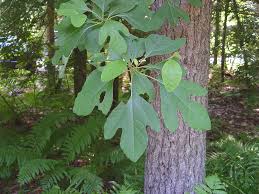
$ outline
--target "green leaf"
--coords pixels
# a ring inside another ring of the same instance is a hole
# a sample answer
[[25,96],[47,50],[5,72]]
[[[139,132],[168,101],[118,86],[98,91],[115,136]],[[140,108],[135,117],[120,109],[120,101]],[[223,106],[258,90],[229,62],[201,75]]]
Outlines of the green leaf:
[[151,11],[149,7],[149,3],[145,0],[140,1],[137,6],[133,9],[126,13],[124,13],[118,16],[124,19],[134,28],[140,30],[144,32],[147,32],[159,30],[163,23],[163,18],[159,17],[156,17],[156,16],[155,12]]
[[149,36],[148,36],[145,41],[146,52],[145,55],[146,59],[148,57],[159,55],[171,54],[179,49],[185,44],[186,40],[184,38],[173,40],[167,37],[162,35],[157,35],[153,34]]
[[180,83],[182,79],[182,69],[179,63],[174,60],[170,59],[172,60],[167,61],[164,65],[162,69],[162,76],[163,82],[167,91],[170,92],[172,92],[177,88]]
[[109,9],[109,5],[112,4],[110,3],[116,0],[92,0],[93,4],[94,3],[101,9],[102,13],[103,13]]
[[[73,109],[74,113],[75,113],[80,116],[86,116],[90,114],[96,106],[106,115],[109,111],[111,107],[113,99],[113,82],[105,82],[101,81],[101,74],[98,70],[94,70],[88,77],[84,85],[82,90],[78,95],[75,101],[74,107]],[[106,94],[105,95],[102,101],[100,101],[101,96],[104,92]]]
[[130,99],[126,105],[122,103],[114,110],[108,118],[106,123],[104,127],[104,135],[106,139],[111,139],[115,134],[118,128],[122,128],[122,133],[120,146],[129,159],[136,162],[144,152],[147,146],[148,138],[146,130],[146,126],[148,125],[155,129],[159,130],[159,125],[156,124],[160,122],[159,121],[154,110],[151,105],[142,98],[136,95],[130,98]]
[[112,16],[119,14],[124,14],[122,13],[128,12],[133,9],[136,5],[140,3],[138,0],[117,0],[112,2],[110,7],[111,7],[109,11],[109,15]]
[[110,81],[114,79],[120,75],[127,70],[127,63],[125,61],[121,60],[119,60],[115,61],[107,62],[106,66],[104,68],[101,76],[101,80],[105,82]]
[[75,9],[71,3],[65,3],[61,4],[61,5],[57,12],[59,14],[57,15],[66,16],[71,16],[79,14],[79,12]]
[[161,103],[161,110],[164,120],[166,127],[172,131],[176,130],[178,126],[178,120],[177,111],[181,112],[184,120],[189,126],[197,130],[209,130],[211,127],[211,122],[207,111],[205,107],[198,103],[190,100],[191,95],[201,96],[206,94],[205,89],[202,88],[191,82],[183,80],[179,85],[173,92],[169,93],[166,90],[164,86],[160,85]]
[[[160,122],[158,118],[156,113],[151,104],[150,104],[137,94],[144,92],[143,88],[139,89],[135,89],[135,85],[132,84],[132,94],[127,104],[121,103],[118,105],[108,117],[104,127],[104,135],[105,139],[111,139],[115,134],[120,127],[122,130],[120,145],[123,151],[130,160],[136,162],[144,152],[147,146],[148,138],[147,134],[146,127],[149,126],[154,130],[158,132],[160,129]],[[133,79],[135,79],[135,75],[133,75]],[[133,83],[137,83],[134,80]],[[149,93],[148,91],[144,93]]]
[[140,72],[135,72],[137,73],[134,73],[134,79],[132,81],[134,82],[132,83],[135,87],[135,91],[139,94],[144,94],[146,93],[149,97],[149,101],[150,101],[154,100],[155,96],[155,92],[154,87],[152,83],[147,77],[142,74],[138,73]]
[[87,7],[87,6],[83,0],[71,0],[67,2],[61,4],[57,12],[59,14],[57,15],[67,16],[71,16],[79,14],[82,14],[86,12],[88,8]]
[[99,53],[102,47],[98,44],[99,34],[99,32],[100,28],[92,28],[88,30],[88,32],[83,34],[79,42],[78,46],[80,50],[84,50],[84,49],[88,51],[88,52],[95,53]]
[[174,26],[178,24],[180,18],[182,18],[185,22],[189,22],[190,20],[188,14],[178,6],[176,2],[173,2],[169,0],[165,0],[164,4],[161,7],[157,12],[157,17],[162,18],[164,19],[162,20],[167,20],[170,24]]
[[200,0],[188,0],[189,3],[193,6],[197,7],[201,7],[202,5],[202,1]]
[[87,16],[83,13],[87,11],[87,7],[84,1],[82,0],[71,0],[71,1],[64,3],[61,4],[59,9],[58,10],[58,14],[61,15],[70,17],[72,25],[76,27],[78,27],[82,26],[85,22],[87,18]]
[[207,177],[206,176],[205,183],[207,184],[201,184],[195,187],[195,189],[194,189],[197,194],[206,194],[210,193],[221,194],[227,194],[226,189],[226,187],[216,175],[211,176]]
[[118,54],[121,54],[126,53],[127,49],[127,45],[125,40],[121,34],[119,33],[121,33],[126,36],[129,36],[130,34],[126,26],[119,22],[111,20],[109,20],[105,22],[105,23],[101,28],[99,34],[99,44],[102,45],[105,43],[107,38],[110,37],[109,45],[109,49]]
[[90,29],[90,25],[89,24],[85,24],[85,25],[79,28],[76,28],[72,26],[69,18],[64,18],[61,23],[57,26],[56,30],[58,31],[57,36],[57,41],[56,43],[59,48],[60,51],[59,52],[63,54],[66,57],[68,57],[71,53],[74,48],[76,48],[79,43],[79,41],[83,35],[83,34],[87,33],[87,30]]
[[83,14],[79,14],[77,15],[71,16],[71,22],[73,26],[78,27],[82,26],[85,22],[87,18],[87,16]]
[[143,56],[145,52],[145,47],[144,40],[142,39],[138,39],[128,38],[126,39],[127,43],[127,48],[128,46],[127,53],[127,57],[126,55],[127,60],[133,60]]

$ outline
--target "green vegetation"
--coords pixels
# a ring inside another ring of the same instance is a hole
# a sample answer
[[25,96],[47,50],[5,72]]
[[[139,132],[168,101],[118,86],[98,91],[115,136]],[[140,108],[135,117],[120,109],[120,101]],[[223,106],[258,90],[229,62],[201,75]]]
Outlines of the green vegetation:
[[[207,139],[206,158],[195,158],[206,162],[206,178],[201,172],[199,182],[186,175],[183,179],[193,183],[182,189],[187,193],[194,191],[199,194],[255,194],[259,192],[259,112],[258,25],[258,1],[218,0],[213,1],[212,16],[210,80],[207,88],[207,75],[201,75],[201,67],[194,66],[199,57],[208,60],[194,49],[194,54],[189,59],[185,49],[193,44],[205,44],[176,33],[173,39],[169,38],[169,33],[155,33],[166,23],[170,23],[171,30],[183,25],[194,26],[195,15],[190,14],[178,1],[165,0],[163,5],[157,9],[151,9],[151,4],[159,2],[151,0],[9,0],[0,0],[0,193],[89,194],[134,194],[149,193],[144,182],[148,178],[146,150],[154,141],[163,138],[180,139],[183,144],[165,143],[161,151],[166,156],[171,147],[192,147],[191,141],[195,141],[208,130]],[[188,0],[188,6],[195,10],[207,5],[206,1]],[[161,159],[160,164],[169,170],[181,166],[166,166],[166,162]],[[189,61],[193,62],[194,67],[190,67]],[[200,33],[189,28],[190,32]],[[185,135],[180,137],[178,131]],[[158,160],[162,158],[159,152]],[[205,137],[201,142],[205,144]]]

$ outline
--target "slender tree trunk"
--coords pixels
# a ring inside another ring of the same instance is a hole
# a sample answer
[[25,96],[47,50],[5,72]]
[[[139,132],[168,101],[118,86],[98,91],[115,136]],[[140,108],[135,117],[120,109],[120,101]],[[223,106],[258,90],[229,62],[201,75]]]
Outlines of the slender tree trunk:
[[225,69],[226,53],[225,49],[226,45],[227,29],[227,20],[229,12],[229,4],[230,0],[226,0],[225,4],[224,19],[223,29],[222,42],[222,49],[221,56],[222,54],[221,61],[221,82],[224,82],[225,80]]
[[120,78],[116,78],[114,81],[113,86],[113,100],[112,109],[113,109],[118,105],[119,97],[120,82]]
[[[160,101],[159,86],[155,83],[156,93],[156,99],[153,105],[160,116],[161,122],[161,132],[158,133],[148,130],[149,138],[145,167],[145,183],[144,190],[146,194],[182,194],[186,192],[191,192],[192,194],[195,185],[203,182],[205,174],[206,135],[206,132],[197,132],[187,126],[182,120],[181,116],[179,114],[179,126],[176,132],[174,133],[169,132],[165,127],[162,118],[160,108]],[[190,23],[181,23],[176,27],[173,28],[166,24],[162,29],[160,33],[168,36],[172,38],[187,37],[187,44],[180,50],[181,58],[182,56],[181,62],[188,71],[187,78],[199,83],[204,86],[207,86],[208,79],[209,59],[210,54],[209,50],[210,30],[210,16],[211,4],[210,0],[203,0],[203,8],[194,8],[189,5],[186,0],[181,0],[181,7],[190,14]],[[156,0],[153,6],[155,9],[161,6],[164,1],[162,0]],[[203,104],[207,106],[207,97],[197,98],[195,99],[199,101]],[[152,59],[153,62],[161,61],[161,57],[157,57]]]
[[80,51],[79,49],[75,49],[74,52],[74,87],[74,95],[77,96],[77,94],[81,91],[86,79],[87,71],[86,67],[87,61],[87,52],[85,51]]
[[51,60],[53,57],[55,53],[54,45],[55,41],[55,34],[54,30],[55,20],[55,16],[54,1],[52,0],[47,0],[47,37],[48,53],[48,57],[49,61],[47,62],[48,80],[48,88],[52,93],[55,89],[56,81],[56,72],[55,67],[52,63]]
[[215,39],[213,51],[214,59],[213,64],[214,66],[217,65],[218,61],[217,58],[218,60],[218,56],[220,41],[219,42],[220,34],[220,29],[221,13],[221,0],[217,0],[215,10],[215,31],[214,35]]
[[[234,13],[237,23],[238,30],[237,33],[237,37],[239,40],[239,45],[243,55],[245,71],[247,72],[248,69],[248,56],[245,46],[245,35],[244,37],[245,30],[243,25],[238,14],[238,5],[236,1],[237,0],[233,0],[233,5]],[[246,83],[249,88],[250,84],[249,79],[246,79],[246,82]],[[247,73],[246,74],[246,78],[248,77]]]

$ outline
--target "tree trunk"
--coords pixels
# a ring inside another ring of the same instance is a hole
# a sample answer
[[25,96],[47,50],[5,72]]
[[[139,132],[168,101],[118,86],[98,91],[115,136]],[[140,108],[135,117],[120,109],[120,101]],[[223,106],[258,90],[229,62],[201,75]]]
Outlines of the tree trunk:
[[112,108],[113,110],[116,106],[117,107],[119,101],[119,97],[120,83],[120,79],[119,77],[115,79],[113,83],[113,101]]
[[215,10],[215,31],[214,35],[215,39],[213,51],[214,58],[213,63],[214,66],[217,65],[218,61],[217,58],[218,60],[218,56],[220,41],[219,42],[220,35],[220,26],[221,16],[220,18],[221,14],[221,0],[217,0]]
[[81,91],[86,79],[87,69],[86,70],[87,59],[87,55],[86,51],[80,51],[79,49],[75,49],[74,52],[74,87],[74,95],[77,96],[77,94]]
[[[156,93],[156,99],[153,105],[160,117],[161,123],[161,132],[157,133],[148,129],[149,139],[146,158],[145,171],[145,183],[144,190],[146,194],[182,194],[186,192],[191,192],[192,194],[195,185],[203,182],[205,174],[206,135],[206,132],[197,132],[187,126],[182,120],[179,114],[179,126],[176,132],[174,133],[169,132],[165,127],[162,118],[160,108],[160,101],[159,86],[155,83]],[[210,0],[203,0],[203,8],[197,8],[191,7],[185,0],[181,0],[181,7],[190,14],[190,23],[181,23],[176,27],[173,28],[166,24],[162,29],[160,33],[168,36],[172,38],[187,37],[187,44],[180,50],[181,58],[182,56],[181,62],[188,71],[187,79],[197,82],[206,87],[208,80],[209,59],[210,21],[210,12],[211,4]],[[156,10],[164,1],[162,0],[156,0],[153,6]],[[207,97],[197,98],[195,99],[205,105],[207,105]],[[152,58],[153,63],[161,60],[161,57]]]
[[225,47],[226,43],[227,29],[227,20],[229,12],[229,4],[230,0],[226,0],[225,5],[224,22],[223,27],[222,44],[222,49],[221,56],[222,54],[221,63],[221,82],[224,82],[225,80],[225,66],[226,56]]
[[[237,23],[238,30],[237,33],[237,37],[239,40],[239,44],[241,51],[243,55],[244,62],[244,66],[246,73],[246,78],[248,78],[247,72],[248,70],[248,55],[245,46],[245,38],[244,33],[245,35],[245,30],[243,25],[238,14],[238,5],[236,1],[237,0],[233,0],[233,7],[234,13]],[[250,85],[249,79],[246,79],[246,84],[249,88],[251,84]]]
[[54,30],[55,20],[55,14],[54,1],[52,0],[47,0],[47,36],[48,54],[47,70],[48,72],[48,88],[52,93],[55,89],[56,81],[56,72],[55,67],[52,63],[51,60],[53,57],[55,53],[54,45],[55,41],[55,34]]

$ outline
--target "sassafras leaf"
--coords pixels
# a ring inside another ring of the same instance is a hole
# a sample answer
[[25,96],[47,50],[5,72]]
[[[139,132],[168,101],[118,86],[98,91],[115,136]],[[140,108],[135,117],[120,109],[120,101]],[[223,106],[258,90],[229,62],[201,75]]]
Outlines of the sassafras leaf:
[[129,36],[130,35],[128,29],[121,23],[116,21],[110,20],[109,20],[105,22],[105,23],[101,28],[99,32],[99,44],[102,45],[104,44],[108,37],[110,37],[109,45],[109,49],[118,54],[122,54],[127,52],[127,44],[122,34],[125,36]]
[[[115,134],[120,127],[122,130],[120,145],[122,149],[128,158],[135,162],[137,161],[144,152],[147,146],[148,138],[146,128],[149,125],[153,130],[158,131],[160,130],[160,122],[158,118],[156,113],[151,104],[150,104],[141,97],[140,98],[139,93],[144,93],[143,89],[135,89],[133,84],[132,87],[132,94],[127,104],[122,103],[115,108],[112,113],[108,117],[104,127],[104,135],[105,139],[111,139]],[[136,77],[133,74],[133,79]],[[135,83],[135,81],[132,82]]]
[[196,102],[191,101],[190,96],[194,95],[195,96],[201,96],[206,94],[206,90],[189,81],[185,81],[183,80],[176,89],[172,93],[168,93],[163,85],[160,86],[161,102],[161,110],[164,120],[166,127],[172,131],[176,130],[178,126],[178,120],[177,111],[181,112],[184,120],[189,126],[197,130],[209,130],[211,127],[211,122],[207,111],[205,107],[200,104]]
[[125,61],[121,60],[119,60],[115,61],[107,62],[106,66],[104,68],[101,76],[101,80],[105,82],[110,81],[114,79],[120,75],[127,70],[127,63]]
[[145,57],[149,57],[159,55],[171,54],[179,49],[185,44],[186,40],[187,39],[182,38],[174,40],[173,40],[168,37],[162,35],[158,35],[152,34],[145,39],[145,46],[146,50]]
[[162,69],[162,76],[163,82],[167,91],[169,92],[173,92],[178,86],[182,79],[182,69],[180,65],[177,61],[170,59],[172,60],[168,60],[164,65]]
[[[82,116],[86,116],[90,114],[96,106],[106,115],[109,111],[111,107],[113,99],[113,82],[105,82],[101,81],[101,74],[98,70],[94,70],[88,77],[84,85],[82,90],[78,95],[75,101],[74,107],[73,110],[75,114]],[[102,101],[100,101],[100,100],[102,93],[106,93]]]

